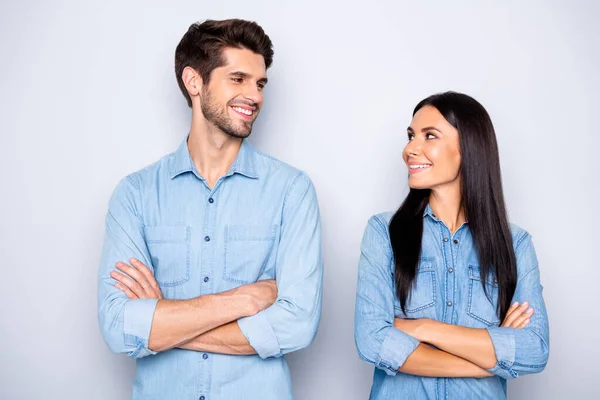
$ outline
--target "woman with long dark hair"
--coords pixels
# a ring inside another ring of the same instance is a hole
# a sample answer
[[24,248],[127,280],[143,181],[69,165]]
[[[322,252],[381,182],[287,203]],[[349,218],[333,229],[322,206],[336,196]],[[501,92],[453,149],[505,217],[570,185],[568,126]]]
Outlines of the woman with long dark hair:
[[359,356],[376,367],[370,399],[500,399],[506,397],[506,380],[543,370],[547,362],[549,350],[548,323],[537,260],[530,235],[524,230],[508,223],[503,195],[498,150],[494,129],[488,114],[481,104],[469,96],[452,91],[427,97],[414,108],[403,158],[408,168],[410,192],[396,213],[379,214],[369,220],[362,243],[357,288],[355,322],[355,338]]

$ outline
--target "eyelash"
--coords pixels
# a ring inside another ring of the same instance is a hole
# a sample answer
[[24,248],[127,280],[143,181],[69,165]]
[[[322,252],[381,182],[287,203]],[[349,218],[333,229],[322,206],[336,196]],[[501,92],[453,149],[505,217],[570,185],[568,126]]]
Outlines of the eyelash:
[[[243,79],[244,78],[238,78],[234,77],[230,79],[235,83],[238,84],[242,83]],[[258,83],[257,86],[261,92],[264,89],[265,85],[264,83]]]
[[[437,138],[437,136],[431,133],[427,133],[426,136],[427,139],[430,139],[429,137],[429,136],[433,137],[431,139],[435,139]],[[414,139],[415,135],[411,133],[409,133],[408,136],[408,141],[412,141]]]

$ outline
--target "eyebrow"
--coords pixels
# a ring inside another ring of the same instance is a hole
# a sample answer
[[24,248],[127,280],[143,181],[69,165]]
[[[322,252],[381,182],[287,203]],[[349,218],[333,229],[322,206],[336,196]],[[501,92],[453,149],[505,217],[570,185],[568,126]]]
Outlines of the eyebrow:
[[[432,126],[428,126],[421,129],[421,132],[426,132],[432,130],[434,130],[438,132],[442,133],[440,130]],[[413,133],[414,133],[414,130],[409,126],[407,129],[408,132]]]
[[[234,71],[227,74],[230,76],[236,76],[244,78],[250,78],[253,76],[245,72],[239,71]],[[267,77],[263,77],[259,79],[256,81],[259,83],[267,84],[268,80],[268,78]]]

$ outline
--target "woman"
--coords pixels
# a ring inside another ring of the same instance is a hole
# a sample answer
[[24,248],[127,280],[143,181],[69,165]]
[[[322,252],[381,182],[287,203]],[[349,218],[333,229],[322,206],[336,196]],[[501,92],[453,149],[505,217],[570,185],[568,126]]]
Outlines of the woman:
[[376,367],[370,399],[506,399],[506,379],[542,371],[547,363],[549,347],[548,324],[537,261],[530,235],[522,229],[508,223],[503,196],[497,143],[492,123],[484,107],[468,95],[452,92],[430,96],[419,103],[414,110],[403,158],[408,168],[410,192],[397,212],[376,215],[369,220],[361,247],[355,314],[355,338],[359,356]]

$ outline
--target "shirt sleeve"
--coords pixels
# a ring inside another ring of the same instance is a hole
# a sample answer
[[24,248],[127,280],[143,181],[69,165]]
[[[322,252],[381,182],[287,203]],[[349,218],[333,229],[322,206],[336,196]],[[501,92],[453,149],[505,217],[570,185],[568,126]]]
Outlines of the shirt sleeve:
[[138,358],[156,353],[147,348],[149,336],[157,299],[141,299],[129,300],[125,294],[114,286],[116,281],[109,276],[110,272],[115,269],[116,261],[126,262],[134,256],[152,269],[149,253],[143,236],[143,223],[138,208],[140,198],[139,191],[139,186],[133,176],[129,176],[121,181],[113,193],[109,203],[109,208],[106,218],[106,230],[98,277],[98,313],[100,329],[104,339],[111,351],[118,353],[124,353],[131,357]]
[[522,375],[540,372],[545,368],[549,354],[549,329],[548,318],[542,294],[543,287],[540,282],[540,273],[534,247],[529,234],[525,232],[519,239],[516,252],[517,262],[518,278],[516,290],[512,300],[521,303],[528,301],[534,312],[530,319],[530,323],[524,328],[520,329],[497,327],[487,328],[494,347],[497,360],[496,366],[488,371],[506,379],[511,379]]
[[357,284],[354,333],[356,346],[361,359],[383,370],[389,375],[395,375],[406,360],[419,345],[419,341],[394,327],[394,303],[395,285],[390,267],[393,257],[390,245],[387,225],[376,215],[369,220],[362,241]]
[[287,193],[284,202],[280,240],[276,262],[276,278],[278,290],[278,298],[272,306],[252,316],[239,319],[238,324],[243,334],[261,358],[273,358],[308,346],[316,334],[321,312],[323,270],[320,217],[316,194],[313,184],[305,173],[301,172],[296,176]]

